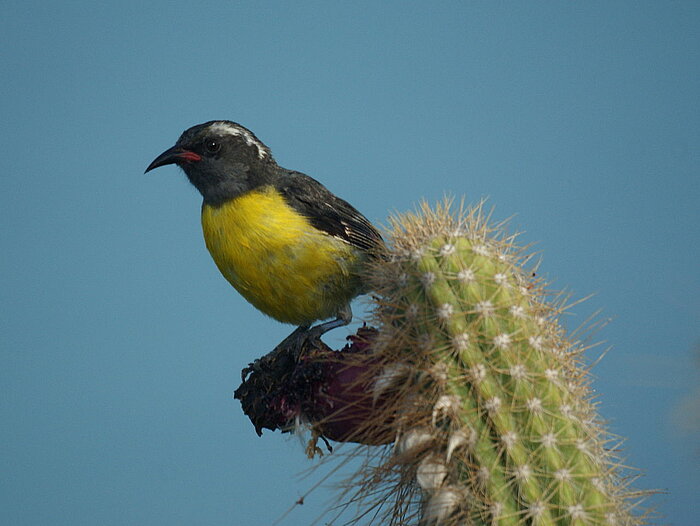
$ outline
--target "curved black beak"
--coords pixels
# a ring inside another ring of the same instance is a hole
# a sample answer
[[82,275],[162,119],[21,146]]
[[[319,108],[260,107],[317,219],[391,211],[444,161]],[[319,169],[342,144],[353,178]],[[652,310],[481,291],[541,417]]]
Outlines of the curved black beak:
[[184,149],[178,146],[174,146],[164,152],[154,159],[144,172],[145,173],[162,166],[170,164],[180,164],[184,162],[194,162],[202,160],[200,156],[194,152]]

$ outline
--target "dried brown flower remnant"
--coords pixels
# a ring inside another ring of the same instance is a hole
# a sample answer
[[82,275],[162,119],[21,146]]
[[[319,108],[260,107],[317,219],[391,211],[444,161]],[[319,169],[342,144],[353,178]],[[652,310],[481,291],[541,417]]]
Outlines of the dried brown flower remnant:
[[245,379],[233,395],[238,399],[260,435],[263,429],[290,431],[299,422],[308,423],[316,433],[325,438],[341,442],[355,442],[374,445],[387,443],[394,438],[390,428],[392,417],[388,414],[384,426],[377,424],[377,415],[386,406],[388,391],[374,396],[379,359],[372,354],[370,345],[376,334],[376,329],[361,327],[356,334],[348,337],[349,343],[341,350],[335,351],[318,339],[304,341],[301,347],[281,344],[270,353],[252,364],[244,372]]

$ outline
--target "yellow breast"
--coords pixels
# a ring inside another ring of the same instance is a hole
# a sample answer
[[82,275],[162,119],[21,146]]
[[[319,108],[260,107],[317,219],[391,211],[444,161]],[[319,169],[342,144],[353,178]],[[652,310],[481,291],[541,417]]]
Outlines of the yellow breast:
[[272,186],[246,193],[216,208],[205,204],[202,209],[202,225],[206,246],[222,274],[247,300],[264,313],[280,321],[300,325],[335,316],[358,292],[358,283],[354,275],[357,271],[359,252],[348,244],[314,228],[307,219],[296,212]]

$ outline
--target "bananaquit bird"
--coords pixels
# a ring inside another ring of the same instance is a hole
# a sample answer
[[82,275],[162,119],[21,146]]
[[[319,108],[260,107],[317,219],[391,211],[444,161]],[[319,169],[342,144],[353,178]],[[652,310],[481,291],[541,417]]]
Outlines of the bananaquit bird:
[[[236,123],[224,120],[208,122],[191,127],[182,134],[174,146],[161,154],[147,167],[146,172],[167,164],[178,164],[203,197],[201,217],[205,243],[220,272],[243,297],[265,314],[279,321],[300,326],[292,335],[318,336],[333,328],[348,324],[352,318],[350,300],[365,291],[359,277],[361,267],[370,258],[377,257],[384,248],[383,239],[371,223],[351,205],[337,197],[316,180],[302,173],[281,168],[274,160],[269,149],[251,131]],[[307,332],[314,321],[335,318],[319,325]]]

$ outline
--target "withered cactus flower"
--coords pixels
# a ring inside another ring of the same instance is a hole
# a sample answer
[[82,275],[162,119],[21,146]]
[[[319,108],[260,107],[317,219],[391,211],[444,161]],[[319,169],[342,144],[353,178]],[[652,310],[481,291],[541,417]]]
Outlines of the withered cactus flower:
[[349,343],[339,351],[334,351],[319,340],[304,341],[301,348],[294,345],[280,346],[244,370],[244,381],[234,394],[235,398],[240,399],[244,412],[249,416],[259,436],[263,429],[291,431],[301,424],[310,425],[318,436],[340,442],[354,442],[371,445],[386,444],[394,438],[392,432],[393,408],[389,408],[385,422],[377,423],[377,412],[388,405],[387,394],[374,398],[367,395],[373,390],[379,357],[373,356],[371,345],[377,333],[376,329],[361,327],[355,335],[348,337]]

